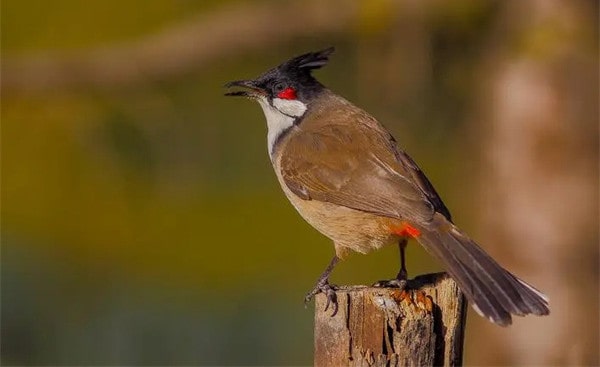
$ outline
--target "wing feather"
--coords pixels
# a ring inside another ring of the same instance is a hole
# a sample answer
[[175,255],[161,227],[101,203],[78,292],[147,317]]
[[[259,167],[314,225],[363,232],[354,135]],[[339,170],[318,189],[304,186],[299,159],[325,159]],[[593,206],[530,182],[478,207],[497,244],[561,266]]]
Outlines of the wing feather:
[[352,116],[356,123],[335,124],[335,121],[298,130],[285,145],[285,154],[281,154],[280,167],[283,179],[290,190],[303,199],[324,201],[351,208],[393,218],[428,221],[440,207],[447,211],[441,200],[429,182],[410,158],[403,152],[397,150],[394,140],[376,120],[361,111]]

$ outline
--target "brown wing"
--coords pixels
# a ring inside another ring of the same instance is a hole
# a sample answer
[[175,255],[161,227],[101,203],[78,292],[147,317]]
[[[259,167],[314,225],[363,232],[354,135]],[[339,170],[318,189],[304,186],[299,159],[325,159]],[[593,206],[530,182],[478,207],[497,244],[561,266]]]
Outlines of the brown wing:
[[302,126],[289,140],[285,146],[285,153],[280,161],[280,166],[283,179],[292,192],[304,199],[324,201],[393,218],[420,220],[429,220],[438,209],[435,201],[431,201],[427,192],[432,192],[431,196],[439,198],[420,170],[415,171],[411,164],[412,160],[404,161],[408,156],[396,149],[394,139],[371,117],[363,113],[347,117],[355,118],[356,123],[343,125],[333,122],[316,126],[309,121],[304,121],[309,126]]
[[426,196],[435,208],[437,212],[441,213],[447,219],[451,222],[451,214],[429,180],[410,156],[403,151],[396,149],[398,160],[403,164],[405,168],[411,175],[414,181],[420,189]]

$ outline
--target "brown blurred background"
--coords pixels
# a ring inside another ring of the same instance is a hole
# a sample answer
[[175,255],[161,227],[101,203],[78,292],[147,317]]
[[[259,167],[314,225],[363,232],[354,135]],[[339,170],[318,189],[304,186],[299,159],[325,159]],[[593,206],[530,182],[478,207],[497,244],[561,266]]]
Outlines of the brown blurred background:
[[[223,98],[223,84],[228,80],[253,77],[293,55],[334,45],[337,49],[329,66],[316,74],[326,85],[378,117],[429,175],[459,224],[503,264],[550,295],[552,314],[545,318],[516,318],[513,328],[500,328],[470,313],[464,359],[467,365],[599,365],[598,274],[598,2],[589,0],[321,1],[157,1],[60,1],[5,0],[1,2],[2,90],[2,234],[2,360],[3,364],[102,365],[309,365],[312,360],[312,305],[305,310],[302,301],[334,251],[329,241],[301,220],[280,191],[267,156],[265,120],[256,104]],[[366,284],[395,275],[398,266],[395,246],[370,255],[352,257],[335,271],[332,280],[342,284]],[[421,248],[409,245],[409,276],[440,269]]]

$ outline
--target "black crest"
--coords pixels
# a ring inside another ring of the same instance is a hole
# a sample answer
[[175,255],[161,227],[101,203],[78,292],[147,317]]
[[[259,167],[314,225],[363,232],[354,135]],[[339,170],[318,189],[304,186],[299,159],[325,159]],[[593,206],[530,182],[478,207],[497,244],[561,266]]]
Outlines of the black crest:
[[334,47],[329,47],[329,48],[319,51],[307,53],[293,58],[277,67],[281,72],[310,74],[312,70],[321,68],[327,64],[329,60],[329,56],[335,51]]
[[295,57],[285,62],[265,73],[262,77],[267,80],[289,80],[295,87],[305,100],[314,97],[321,91],[323,87],[312,75],[312,70],[318,69],[326,65],[329,61],[329,57],[334,51],[334,46],[329,48],[314,52],[306,53]]
[[[319,51],[306,53],[295,57],[269,70],[256,79],[252,80],[240,80],[232,82],[226,84],[227,87],[239,86],[240,87],[260,90],[273,98],[278,93],[278,88],[291,87],[295,89],[299,99],[306,102],[317,96],[324,88],[312,75],[312,70],[318,69],[326,65],[329,61],[329,57],[334,51],[334,47],[330,47]],[[225,94],[231,96],[250,96],[254,94],[247,91],[235,91]]]
[[329,57],[334,51],[334,47],[329,47],[329,48],[319,51],[307,53],[293,58],[278,66],[276,69],[281,74],[286,75],[294,80],[308,84],[311,84],[316,81],[311,74],[312,70],[318,69],[326,65],[329,61]]

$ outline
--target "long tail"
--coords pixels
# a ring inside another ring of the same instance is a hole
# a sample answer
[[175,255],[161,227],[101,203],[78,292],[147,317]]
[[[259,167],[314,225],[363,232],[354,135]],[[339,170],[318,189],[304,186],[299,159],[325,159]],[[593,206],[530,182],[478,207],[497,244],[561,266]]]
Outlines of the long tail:
[[529,314],[542,315],[549,314],[548,298],[542,293],[530,285],[521,280],[503,268],[457,227],[440,214],[436,214],[433,221],[424,226],[419,226],[421,233],[417,240],[434,256],[443,263],[447,271],[451,275],[474,308],[480,315],[501,326],[509,326],[512,322],[511,314],[522,316]]

